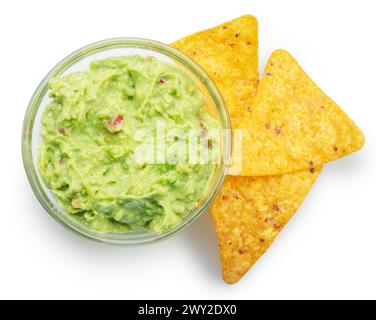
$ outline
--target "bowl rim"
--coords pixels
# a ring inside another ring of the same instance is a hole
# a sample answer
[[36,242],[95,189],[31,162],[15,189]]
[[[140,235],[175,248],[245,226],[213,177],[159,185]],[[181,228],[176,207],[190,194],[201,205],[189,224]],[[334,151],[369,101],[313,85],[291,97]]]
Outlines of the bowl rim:
[[[232,134],[230,116],[222,95],[212,79],[195,61],[177,49],[167,44],[149,39],[129,37],[112,38],[92,43],[77,50],[67,56],[59,62],[50,70],[37,87],[30,100],[24,116],[21,141],[23,165],[32,190],[39,202],[48,214],[56,221],[66,229],[84,238],[104,243],[128,246],[156,243],[174,236],[188,227],[204,213],[207,212],[217,195],[223,183],[229,167],[232,150]],[[112,238],[106,237],[111,233],[102,233],[90,234],[84,230],[78,228],[71,223],[49,204],[49,198],[45,193],[38,175],[34,162],[32,138],[35,119],[42,99],[48,91],[48,83],[50,79],[61,73],[79,61],[96,53],[119,48],[137,48],[157,52],[188,68],[204,86],[213,100],[221,118],[222,127],[227,128],[223,134],[221,169],[213,190],[209,190],[207,198],[196,208],[192,209],[190,216],[175,227],[161,233],[149,233],[149,238],[130,239]]]

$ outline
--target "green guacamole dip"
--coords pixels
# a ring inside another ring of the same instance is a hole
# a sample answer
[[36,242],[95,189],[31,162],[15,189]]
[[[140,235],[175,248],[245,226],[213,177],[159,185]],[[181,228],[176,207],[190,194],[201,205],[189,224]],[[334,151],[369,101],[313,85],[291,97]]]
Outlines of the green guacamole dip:
[[[209,130],[218,129],[218,124],[205,110],[205,98],[193,80],[182,69],[150,57],[128,56],[109,58],[91,63],[89,70],[55,78],[49,83],[51,101],[43,114],[41,131],[42,139],[39,149],[38,166],[41,177],[66,213],[84,225],[99,232],[125,233],[132,232],[162,232],[179,224],[182,220],[206,193],[216,165],[214,161],[196,163],[175,161],[182,154],[177,148],[177,142],[184,142],[185,134],[197,130],[203,138],[208,135]],[[198,152],[206,151],[211,159],[217,158],[219,139],[212,138],[208,143],[199,142]],[[166,133],[163,147],[156,133],[162,124]],[[141,156],[145,151],[154,152],[153,161],[147,161]]]

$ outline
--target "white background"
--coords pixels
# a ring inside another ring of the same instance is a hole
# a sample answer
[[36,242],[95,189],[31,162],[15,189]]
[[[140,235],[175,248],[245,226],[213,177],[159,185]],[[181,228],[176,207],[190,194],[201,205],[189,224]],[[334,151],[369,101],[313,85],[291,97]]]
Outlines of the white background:
[[[374,17],[376,6],[375,0],[247,0],[186,0],[168,0],[42,1],[38,0],[28,1],[13,0],[0,3],[0,31],[1,39],[0,62],[0,144],[1,148],[0,167],[0,298],[50,298],[181,299],[328,298],[376,298],[376,170],[375,151],[376,129],[376,21]],[[68,54],[85,45],[102,39],[123,36],[145,37],[168,43],[196,31],[216,25],[247,13],[257,15],[260,25],[260,55],[262,69],[273,50],[279,48],[290,50],[315,81],[353,118],[366,134],[367,144],[361,152],[326,166],[317,183],[299,211],[267,253],[241,282],[233,286],[225,285],[221,279],[219,258],[214,230],[209,215],[204,216],[184,233],[161,244],[138,248],[113,247],[84,240],[64,230],[45,213],[32,193],[25,175],[21,158],[21,129],[23,117],[28,101],[39,82],[56,63]]]

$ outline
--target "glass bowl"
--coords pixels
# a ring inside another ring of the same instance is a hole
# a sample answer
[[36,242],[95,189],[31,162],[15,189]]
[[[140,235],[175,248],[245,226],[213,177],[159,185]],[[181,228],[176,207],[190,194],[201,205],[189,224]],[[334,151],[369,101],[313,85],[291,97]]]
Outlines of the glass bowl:
[[[165,44],[150,40],[133,38],[116,38],[94,43],[76,51],[57,64],[47,75],[40,84],[33,95],[27,109],[24,120],[22,136],[22,151],[25,170],[33,191],[44,209],[58,222],[66,228],[77,234],[89,239],[112,244],[131,245],[153,243],[171,237],[186,228],[202,214],[206,212],[214,200],[221,187],[226,174],[231,154],[231,132],[229,114],[220,93],[210,77],[191,59],[179,51]],[[173,64],[182,68],[191,75],[205,95],[213,109],[209,111],[218,121],[222,130],[222,138],[220,159],[208,187],[208,192],[204,195],[195,208],[188,213],[176,227],[161,233],[151,233],[147,232],[137,233],[102,233],[88,228],[72,218],[62,210],[51,192],[44,184],[37,170],[37,160],[38,146],[40,142],[40,124],[42,115],[46,106],[51,100],[48,96],[48,82],[57,75],[64,75],[79,71],[87,70],[91,61],[109,57],[135,55],[152,56],[160,60]]]

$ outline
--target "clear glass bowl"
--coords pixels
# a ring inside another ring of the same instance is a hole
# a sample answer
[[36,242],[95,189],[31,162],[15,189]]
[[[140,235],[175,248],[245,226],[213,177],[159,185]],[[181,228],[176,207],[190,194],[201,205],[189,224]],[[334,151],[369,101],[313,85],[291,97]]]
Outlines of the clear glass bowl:
[[[76,51],[57,64],[47,75],[39,85],[31,99],[25,115],[22,136],[22,149],[24,166],[31,186],[37,198],[46,211],[58,222],[66,228],[88,239],[114,244],[131,245],[151,243],[171,237],[186,228],[202,214],[206,212],[212,203],[221,187],[226,174],[231,153],[231,132],[229,114],[220,93],[211,79],[196,63],[179,51],[165,44],[145,39],[127,38],[116,38],[94,43]],[[159,59],[183,68],[191,75],[205,95],[213,109],[209,111],[219,122],[223,132],[221,148],[221,159],[209,184],[209,190],[200,200],[196,208],[190,211],[180,224],[174,228],[162,233],[126,233],[122,234],[110,233],[101,233],[88,228],[72,218],[62,210],[51,192],[44,184],[37,170],[37,154],[40,141],[40,126],[41,118],[45,108],[51,100],[48,96],[48,82],[57,75],[64,75],[79,71],[87,70],[91,61],[116,56],[136,55],[153,56]]]

